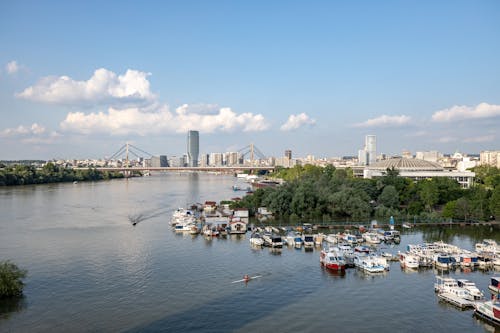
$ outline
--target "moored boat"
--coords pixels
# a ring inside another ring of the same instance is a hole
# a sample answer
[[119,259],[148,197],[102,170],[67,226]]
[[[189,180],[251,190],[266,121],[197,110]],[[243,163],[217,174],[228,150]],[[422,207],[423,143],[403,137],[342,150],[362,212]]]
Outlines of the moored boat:
[[481,302],[476,302],[475,307],[474,314],[479,317],[488,321],[500,327],[500,303],[497,297],[494,299],[489,301]]
[[457,279],[458,286],[467,290],[474,299],[474,300],[478,300],[483,299],[484,295],[477,287],[474,282],[464,279]]
[[260,234],[256,233],[255,233],[251,235],[250,239],[250,243],[255,246],[260,246],[264,245],[264,240]]
[[343,258],[341,253],[338,249],[334,248],[329,248],[331,249],[323,249],[320,254],[320,263],[329,269],[339,271],[345,270],[346,264],[345,260]]
[[491,279],[491,283],[488,287],[489,290],[496,294],[500,294],[500,277],[492,277]]

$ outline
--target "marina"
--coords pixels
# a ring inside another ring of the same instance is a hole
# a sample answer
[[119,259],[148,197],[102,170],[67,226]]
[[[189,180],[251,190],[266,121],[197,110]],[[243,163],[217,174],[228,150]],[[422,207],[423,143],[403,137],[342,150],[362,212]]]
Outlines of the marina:
[[[408,270],[392,258],[411,249],[431,257],[430,248],[446,249],[445,243],[477,253],[475,245],[488,238],[499,242],[498,231],[488,226],[396,229],[400,232],[400,242],[382,241],[374,246],[378,255],[386,257],[390,269],[380,273],[371,273],[354,266],[355,246],[373,246],[367,243],[348,245],[341,240],[345,231],[343,227],[326,232],[321,246],[315,245],[310,249],[287,244],[277,247],[251,246],[252,232],[214,236],[175,231],[170,223],[174,212],[179,208],[187,209],[192,202],[219,201],[234,197],[234,177],[204,174],[153,174],[149,177],[98,183],[59,184],[31,187],[0,189],[0,207],[5,217],[0,224],[0,252],[28,270],[23,303],[3,307],[0,323],[0,331],[166,331],[266,332],[287,330],[304,331],[324,331],[333,327],[348,327],[357,332],[380,331],[435,330],[477,332],[491,331],[492,323],[472,316],[473,311],[460,311],[448,302],[441,301],[433,290],[434,278],[441,275],[472,281],[489,300],[491,278],[500,276],[494,265],[469,267],[456,265],[446,272],[430,265]],[[305,230],[314,236],[326,230],[314,230],[315,223],[287,226],[275,221],[265,223],[262,233],[279,234],[282,239],[300,234]],[[321,250],[335,246],[346,263],[345,270],[327,269],[320,261]],[[129,215],[151,216],[134,227],[128,219]],[[245,277],[263,276],[247,282],[231,283]],[[230,220],[213,217],[212,227]],[[214,320],[236,314],[239,320]],[[397,318],[388,327],[387,318]],[[258,222],[252,220],[248,223],[260,227]],[[290,316],[302,318],[290,322]]]

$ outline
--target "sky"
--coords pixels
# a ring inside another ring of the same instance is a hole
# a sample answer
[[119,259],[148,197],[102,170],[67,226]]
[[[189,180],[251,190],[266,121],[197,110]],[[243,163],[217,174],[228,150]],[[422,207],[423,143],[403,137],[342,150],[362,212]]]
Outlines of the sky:
[[200,153],[236,151],[252,143],[267,156],[283,156],[285,149],[291,149],[294,157],[312,155],[318,158],[351,155],[363,149],[365,134],[377,135],[377,153],[401,154],[402,150],[416,151],[437,150],[444,153],[460,152],[478,154],[481,150],[500,150],[500,1],[190,1],[44,1],[2,0],[0,6],[0,160],[25,159],[77,159],[110,157],[127,141],[151,154],[180,155],[186,153],[187,130],[200,130]]

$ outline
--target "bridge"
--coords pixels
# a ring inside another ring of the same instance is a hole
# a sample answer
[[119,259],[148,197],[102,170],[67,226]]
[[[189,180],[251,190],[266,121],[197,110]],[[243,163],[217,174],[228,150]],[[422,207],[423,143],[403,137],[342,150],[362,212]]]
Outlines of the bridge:
[[[125,166],[120,167],[95,167],[94,169],[102,171],[125,171],[129,172],[134,171],[157,171],[161,172],[174,171],[180,172],[185,171],[193,171],[212,172],[229,173],[233,173],[245,171],[271,171],[276,168],[273,166],[217,166],[209,167],[211,166],[203,167],[143,167],[135,166],[131,167]],[[89,168],[81,167],[75,167],[74,170],[84,170]]]

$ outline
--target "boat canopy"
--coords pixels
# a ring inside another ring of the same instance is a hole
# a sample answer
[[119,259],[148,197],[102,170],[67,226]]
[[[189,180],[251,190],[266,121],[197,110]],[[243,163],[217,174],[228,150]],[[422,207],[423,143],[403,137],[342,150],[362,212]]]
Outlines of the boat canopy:
[[500,277],[492,277],[491,280],[491,284],[496,287],[499,287],[500,281]]

